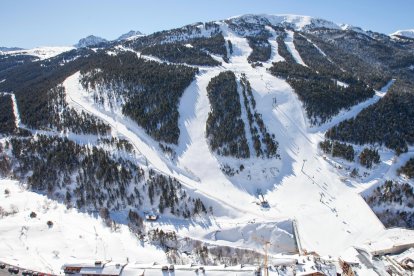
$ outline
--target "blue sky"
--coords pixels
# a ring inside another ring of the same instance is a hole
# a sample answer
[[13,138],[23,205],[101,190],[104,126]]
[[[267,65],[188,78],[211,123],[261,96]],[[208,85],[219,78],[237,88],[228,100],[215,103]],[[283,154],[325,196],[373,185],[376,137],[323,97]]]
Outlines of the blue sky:
[[50,45],[71,45],[75,43],[81,38],[91,34],[97,35],[109,39],[113,39],[130,30],[139,30],[145,33],[150,33],[160,30],[168,29],[200,21],[208,21],[227,18],[231,16],[249,13],[281,14],[285,13],[307,15],[323,18],[338,23],[347,23],[367,29],[385,33],[390,33],[396,30],[414,28],[414,1],[410,0],[286,0],[151,0],[144,1],[136,0],[8,0],[0,0],[0,46],[17,46],[29,48],[37,46]]

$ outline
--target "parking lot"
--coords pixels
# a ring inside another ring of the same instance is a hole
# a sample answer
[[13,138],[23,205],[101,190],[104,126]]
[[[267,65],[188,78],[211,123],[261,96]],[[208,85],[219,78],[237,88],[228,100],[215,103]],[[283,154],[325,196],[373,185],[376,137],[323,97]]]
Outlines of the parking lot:
[[[14,266],[10,266],[10,265],[0,262],[0,276],[28,276],[33,275],[46,276],[52,276],[49,274],[43,273],[31,271],[30,272],[29,274],[23,275],[22,273],[26,271],[24,268],[18,268],[18,273],[15,273],[9,272],[9,267],[12,267],[17,268]],[[6,266],[3,268],[2,269],[3,264]]]

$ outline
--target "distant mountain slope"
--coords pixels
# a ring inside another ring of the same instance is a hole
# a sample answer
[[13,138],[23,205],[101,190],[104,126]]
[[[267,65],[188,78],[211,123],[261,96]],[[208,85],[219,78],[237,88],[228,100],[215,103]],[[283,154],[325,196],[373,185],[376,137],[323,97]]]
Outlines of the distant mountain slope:
[[81,48],[85,47],[96,46],[102,43],[108,42],[107,41],[107,40],[103,38],[97,36],[91,35],[88,36],[79,40],[77,44],[73,45],[77,48]]
[[42,60],[51,58],[59,55],[63,53],[74,49],[74,47],[67,46],[57,47],[59,46],[55,46],[53,47],[39,47],[31,49],[22,49],[18,50],[8,51],[7,54],[12,55],[28,55],[36,57]]
[[117,40],[119,41],[131,39],[135,38],[139,36],[143,36],[144,34],[143,35],[140,31],[136,31],[132,30],[128,32],[124,34],[123,34],[116,39]]
[[17,47],[0,47],[0,51],[5,52],[13,51],[24,50],[23,48]]
[[389,35],[392,36],[399,37],[403,37],[414,38],[414,29],[410,29],[406,30],[399,30]]

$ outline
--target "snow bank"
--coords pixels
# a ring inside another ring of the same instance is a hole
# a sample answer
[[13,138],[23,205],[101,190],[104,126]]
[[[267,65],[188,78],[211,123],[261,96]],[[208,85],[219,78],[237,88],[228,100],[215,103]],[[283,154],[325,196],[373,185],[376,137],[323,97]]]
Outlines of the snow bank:
[[[128,260],[144,263],[156,261],[167,262],[163,251],[153,246],[142,243],[130,233],[128,227],[120,224],[119,230],[115,232],[111,231],[98,216],[82,213],[74,209],[67,209],[65,205],[49,199],[43,195],[28,191],[14,180],[0,179],[0,206],[7,212],[17,212],[4,217],[0,217],[0,261],[40,271],[59,274],[62,264],[70,262],[83,262],[87,260],[106,260],[110,259],[124,261]],[[31,211],[36,213],[36,218],[30,218]],[[53,226],[48,228],[47,221],[53,222]],[[4,194],[7,188],[9,195]]]

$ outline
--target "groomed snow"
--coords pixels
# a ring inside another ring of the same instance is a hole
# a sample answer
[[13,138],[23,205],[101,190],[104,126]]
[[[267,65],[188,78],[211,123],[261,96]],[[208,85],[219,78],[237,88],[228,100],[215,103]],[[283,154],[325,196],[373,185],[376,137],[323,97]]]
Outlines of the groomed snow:
[[275,30],[269,26],[266,26],[266,30],[271,34],[271,36],[268,40],[270,45],[271,45],[271,56],[269,60],[270,61],[269,64],[273,63],[274,62],[285,61],[285,59],[281,56],[279,55],[278,50],[278,44],[276,40],[277,38],[277,34]]
[[294,32],[292,31],[286,31],[287,35],[285,42],[286,45],[288,50],[291,54],[297,63],[307,67],[307,66],[302,59],[299,53],[296,49],[293,41],[294,39]]

